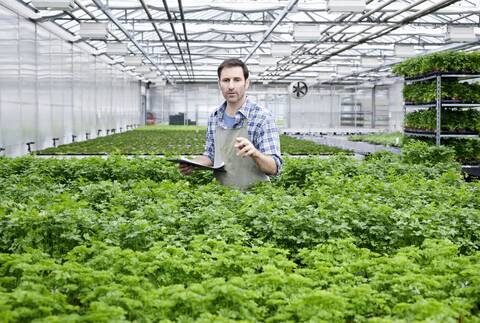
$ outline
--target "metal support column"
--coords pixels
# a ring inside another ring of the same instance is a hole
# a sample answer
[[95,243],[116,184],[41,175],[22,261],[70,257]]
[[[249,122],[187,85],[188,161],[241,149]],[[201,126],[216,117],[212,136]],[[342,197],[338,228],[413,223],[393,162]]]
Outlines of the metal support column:
[[376,85],[374,85],[372,89],[371,95],[372,113],[371,118],[372,118],[371,122],[371,126],[374,130],[376,127]]
[[441,75],[439,72],[436,77],[436,131],[435,135],[436,143],[437,147],[441,142],[441,110],[442,106],[441,101]]
[[334,101],[335,87],[334,85],[330,85],[330,109],[329,111],[330,113],[329,128],[333,128],[334,127],[333,118],[333,105]]

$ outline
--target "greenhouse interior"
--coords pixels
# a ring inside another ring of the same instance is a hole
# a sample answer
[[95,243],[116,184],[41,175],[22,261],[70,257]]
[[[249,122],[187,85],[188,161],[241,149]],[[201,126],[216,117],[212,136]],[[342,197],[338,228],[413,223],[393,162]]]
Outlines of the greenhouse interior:
[[471,0],[0,0],[0,322],[480,322],[480,1]]

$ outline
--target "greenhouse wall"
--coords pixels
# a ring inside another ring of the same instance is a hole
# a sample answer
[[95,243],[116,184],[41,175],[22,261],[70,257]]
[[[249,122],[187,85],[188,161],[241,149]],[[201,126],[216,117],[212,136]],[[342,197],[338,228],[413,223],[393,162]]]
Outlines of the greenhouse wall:
[[[252,83],[247,93],[249,98],[271,111],[279,127],[285,130],[312,131],[338,129],[366,129],[397,130],[401,128],[403,118],[401,88],[399,84],[377,86],[368,88],[346,88],[342,86],[331,86],[325,87],[311,86],[307,95],[301,99],[296,99],[289,95],[288,85],[267,85]],[[206,83],[202,84],[178,84],[174,87],[170,86],[155,86],[150,89],[149,105],[150,111],[154,115],[157,124],[168,124],[172,116],[177,116],[182,124],[193,122],[198,125],[207,125],[208,116],[224,101],[216,83]]]
[[390,86],[388,94],[389,96],[389,120],[390,118],[389,127],[389,131],[399,131],[403,130],[403,121],[404,117],[403,104],[403,85],[404,87],[403,81],[398,81]]
[[140,93],[138,81],[102,61],[99,57],[95,57],[71,43],[65,41],[38,25],[0,6],[0,147],[5,149],[2,154],[14,156],[22,155],[28,152],[28,142],[34,142],[30,146],[33,151],[53,146],[55,140],[56,145],[69,143],[105,135],[113,129],[117,132],[126,130],[127,125],[142,124],[144,119],[140,104]]
[[[193,121],[198,125],[206,126],[209,116],[224,100],[216,83],[201,83],[197,84],[178,84],[174,87],[170,86],[155,86],[150,89],[150,100],[149,104],[150,110],[155,116],[157,124],[169,124],[169,116],[179,115],[184,117],[184,124],[187,124],[188,120]],[[267,88],[261,85],[252,84],[247,92],[248,98],[271,111],[277,122],[281,126],[284,124],[285,116],[289,103],[288,94],[285,87],[281,86]]]

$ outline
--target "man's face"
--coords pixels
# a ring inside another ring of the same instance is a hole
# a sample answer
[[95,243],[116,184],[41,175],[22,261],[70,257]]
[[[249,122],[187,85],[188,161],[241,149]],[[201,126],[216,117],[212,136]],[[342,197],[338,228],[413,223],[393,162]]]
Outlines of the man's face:
[[224,97],[229,104],[233,104],[242,103],[245,97],[245,93],[248,88],[249,84],[249,80],[245,80],[243,73],[243,69],[239,66],[233,67],[224,67],[220,75],[219,86]]

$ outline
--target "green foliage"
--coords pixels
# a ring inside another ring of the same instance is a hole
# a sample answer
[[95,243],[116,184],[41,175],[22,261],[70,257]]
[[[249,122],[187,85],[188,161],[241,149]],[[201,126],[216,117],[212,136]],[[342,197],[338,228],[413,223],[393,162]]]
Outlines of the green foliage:
[[[466,83],[460,83],[455,80],[444,79],[441,84],[441,96],[442,100],[459,100],[465,103],[475,103],[480,102],[480,84],[476,83],[472,84]],[[403,89],[403,96],[405,101],[411,103],[416,104],[436,102],[436,80],[426,82],[422,82],[411,84],[406,84]]]
[[403,146],[402,153],[402,160],[409,164],[416,164],[433,165],[445,163],[453,163],[455,159],[455,151],[452,147],[430,145],[422,141],[412,141]]
[[[473,109],[466,109],[444,108],[441,113],[441,131],[460,132],[468,131],[473,132],[480,132],[480,111]],[[428,108],[430,109],[415,111],[416,112],[407,113],[405,117],[404,124],[405,128],[411,129],[426,130],[434,131],[436,128],[436,108]]]
[[[457,161],[463,164],[478,164],[480,161],[480,139],[476,138],[442,138],[442,144],[453,149],[454,149],[456,158]],[[435,145],[435,138],[426,138],[422,140],[430,145]],[[417,140],[405,137],[405,144]]]
[[[160,154],[167,155],[180,155],[203,154],[204,150],[206,134],[206,128],[197,126],[148,126],[126,132],[70,144],[62,145],[56,148],[49,148],[39,151],[34,154],[43,155],[103,155],[107,154],[120,155],[156,155]],[[282,134],[280,138],[281,150],[283,154],[289,155],[310,154],[314,155],[337,154],[343,154],[348,152],[338,148],[317,144],[311,141],[297,139]]]
[[394,132],[390,133],[376,133],[370,134],[352,135],[347,138],[352,141],[360,141],[375,144],[387,146],[400,147],[403,145],[403,134],[399,132]]
[[280,140],[282,153],[286,155],[326,155],[347,154],[351,153],[342,149],[325,145],[318,144],[312,141],[308,140],[299,139],[284,135],[281,135]]
[[48,148],[34,153],[39,154],[68,154],[72,155],[81,154],[130,154],[134,155],[145,154],[150,154],[154,155],[161,154],[169,155],[188,154],[202,154],[204,149],[206,127],[178,126],[167,127],[165,126],[147,126],[130,131],[97,138],[90,140],[63,145],[56,148]]
[[369,154],[367,154],[364,158],[364,160],[372,162],[373,161],[389,162],[393,163],[401,161],[400,160],[400,159],[399,155],[398,155],[386,150],[382,150]]
[[2,322],[36,321],[41,322],[86,321],[98,322],[147,321],[245,321],[280,322],[293,321],[364,322],[433,321],[479,321],[478,300],[480,296],[480,182],[463,182],[457,164],[419,165],[402,163],[392,154],[378,153],[361,162],[346,156],[329,158],[286,158],[283,174],[268,184],[263,183],[246,192],[225,188],[200,171],[193,177],[182,177],[173,165],[160,158],[93,158],[61,160],[28,158],[0,158],[0,313]]
[[[462,164],[478,164],[480,160],[480,139],[474,138],[442,138],[442,144],[455,150],[455,159]],[[419,140],[404,135],[398,132],[388,134],[374,134],[350,136],[348,140],[357,141],[363,141],[375,144],[381,144],[387,146],[396,146],[400,147],[413,141],[414,142]],[[367,159],[376,158],[380,155],[384,154],[388,156],[392,156],[387,152],[380,152],[366,156]],[[421,140],[429,145],[435,146],[435,138],[426,138],[426,139]],[[407,114],[407,119],[411,118],[410,114]],[[424,120],[416,122],[423,122],[428,123]],[[424,116],[429,114],[426,111]],[[427,121],[431,124],[431,119]],[[422,127],[415,126],[417,129]],[[420,115],[416,115],[415,119]]]
[[[427,240],[419,247],[402,248],[389,256],[377,254],[355,246],[350,240],[334,240],[299,252],[300,268],[281,251],[270,246],[249,248],[234,244],[227,244],[203,237],[197,237],[187,248],[175,247],[160,243],[145,251],[130,251],[97,243],[89,247],[77,247],[68,254],[64,263],[58,263],[44,253],[32,251],[28,254],[3,254],[0,258],[0,269],[3,273],[0,312],[4,322],[31,321],[76,321],[80,320],[100,322],[119,321],[193,320],[206,321],[229,321],[234,320],[280,322],[291,321],[327,321],[332,322],[377,320],[408,321],[426,320],[459,321],[479,318],[476,314],[480,280],[479,255],[459,256],[456,246],[445,240]],[[16,281],[9,285],[6,280]]]
[[[394,73],[406,77],[415,77],[432,72],[461,73],[480,73],[480,52],[469,53],[448,51],[409,59],[393,67]],[[474,109],[450,108],[441,108],[441,131],[459,135],[467,133],[478,133],[480,129],[480,111]],[[480,84],[473,84],[461,83],[456,79],[444,79],[441,85],[442,100],[452,100],[465,103],[475,103],[480,102]],[[469,139],[452,139],[442,139],[442,144],[452,147],[459,162],[478,163],[480,155],[480,142],[479,138]],[[418,82],[404,86],[404,97],[405,101],[417,104],[427,103],[436,101],[436,81]],[[436,128],[436,108],[430,108],[425,110],[415,111],[405,115],[404,124],[405,129],[411,131],[426,131],[433,132]],[[407,151],[415,161],[423,155],[430,160],[429,152],[421,153]],[[429,143],[434,142],[429,138],[423,138],[422,140]]]
[[392,69],[393,73],[399,76],[408,77],[413,77],[434,72],[446,72],[469,73],[480,73],[480,52],[445,51],[411,58],[407,59],[400,63],[395,65]]

